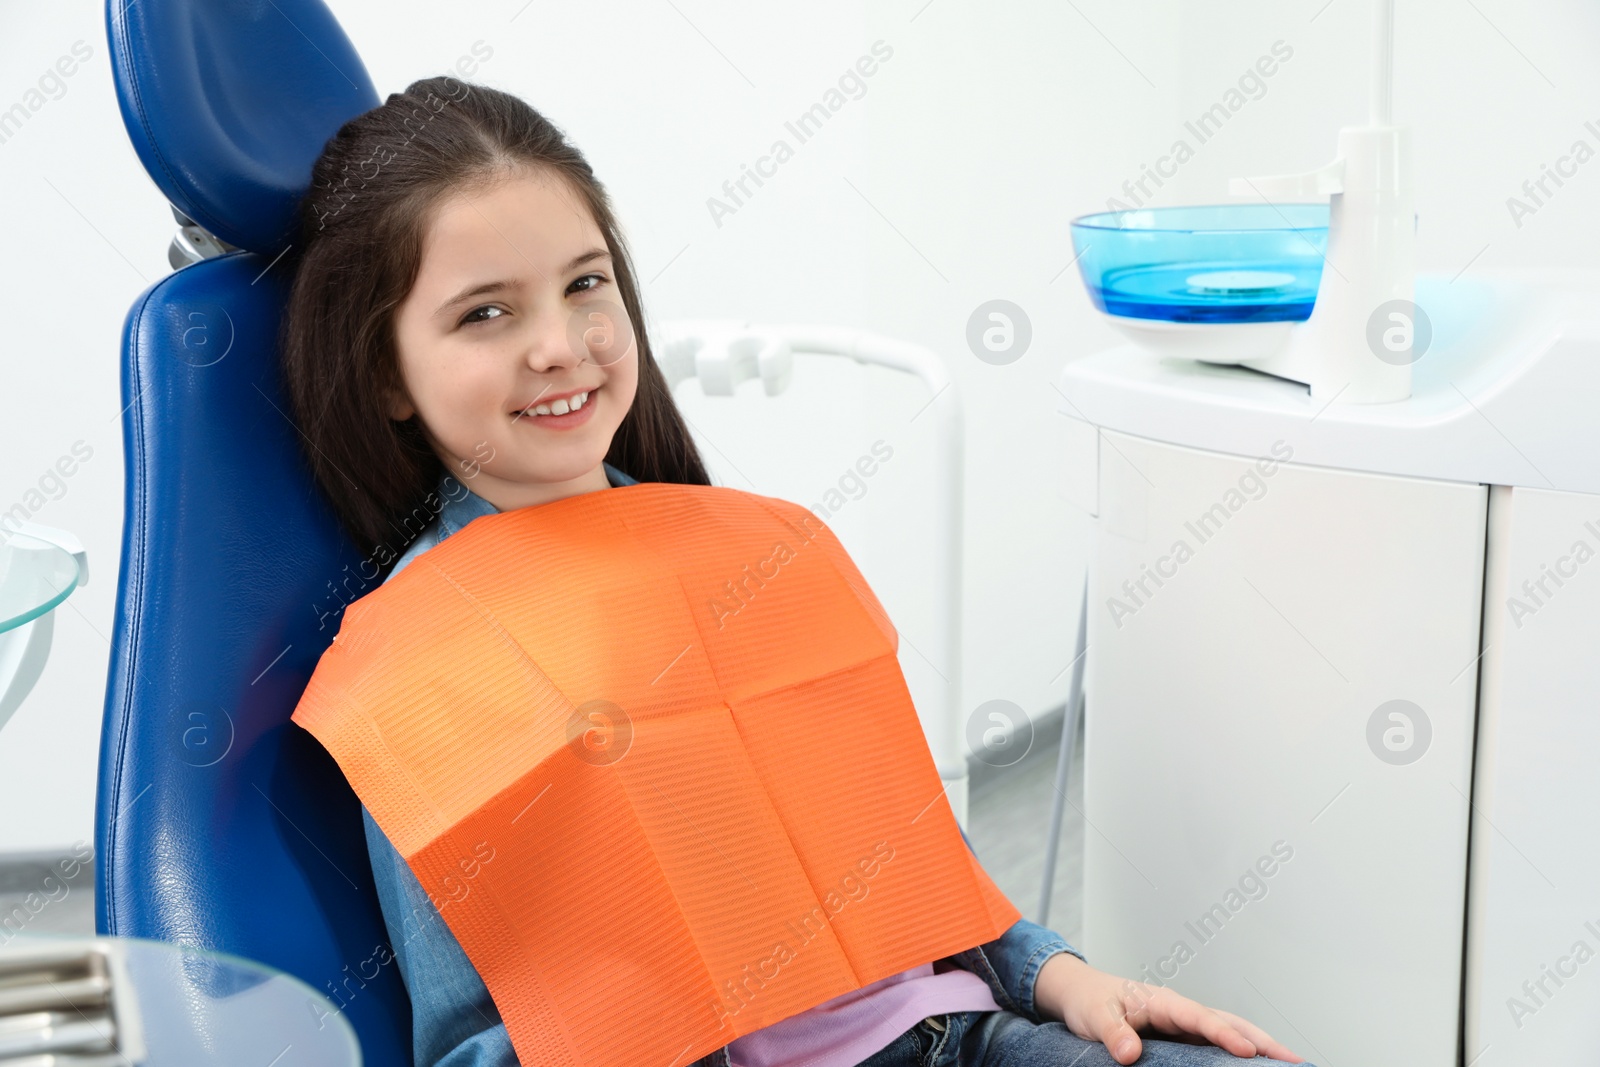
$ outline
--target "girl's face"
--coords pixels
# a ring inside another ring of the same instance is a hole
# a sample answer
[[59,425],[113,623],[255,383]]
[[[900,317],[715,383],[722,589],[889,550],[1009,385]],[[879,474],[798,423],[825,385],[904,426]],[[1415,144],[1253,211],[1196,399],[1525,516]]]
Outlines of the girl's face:
[[395,314],[396,342],[405,395],[391,397],[390,416],[401,421],[417,413],[427,438],[451,473],[502,511],[609,487],[601,462],[636,393],[638,352],[603,235],[584,204],[559,177],[523,169],[483,191],[443,198],[433,211],[416,282]]

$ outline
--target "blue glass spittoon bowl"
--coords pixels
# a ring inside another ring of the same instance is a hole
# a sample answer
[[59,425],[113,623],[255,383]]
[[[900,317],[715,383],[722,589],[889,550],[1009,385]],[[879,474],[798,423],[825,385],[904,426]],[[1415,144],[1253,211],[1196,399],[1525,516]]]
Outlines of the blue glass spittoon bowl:
[[1147,208],[1089,214],[1072,220],[1071,232],[1080,271],[1095,306],[1111,316],[1185,323],[1304,322],[1312,312],[1327,248],[1329,206],[1322,204],[1250,204]]

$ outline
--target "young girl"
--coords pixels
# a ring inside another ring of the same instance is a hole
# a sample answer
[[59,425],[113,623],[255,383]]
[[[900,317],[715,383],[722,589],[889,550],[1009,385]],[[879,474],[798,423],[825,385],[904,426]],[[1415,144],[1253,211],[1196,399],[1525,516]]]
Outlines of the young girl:
[[[318,159],[305,201],[282,347],[286,383],[314,474],[352,538],[389,577],[475,518],[638,482],[711,484],[651,350],[632,266],[604,187],[559,130],[519,98],[445,77],[421,80],[343,126]],[[1253,1024],[1160,988],[1099,973],[1056,933],[1020,919],[998,939],[867,985],[741,1037],[696,1062],[719,1067],[901,1067],[905,1065],[1217,1065],[1257,1056],[1303,1062]],[[364,809],[365,827],[382,910],[412,1006],[417,1067],[506,1067],[517,1062],[499,1012],[479,974],[408,865]],[[1177,1039],[1140,1039],[1137,1030]]]

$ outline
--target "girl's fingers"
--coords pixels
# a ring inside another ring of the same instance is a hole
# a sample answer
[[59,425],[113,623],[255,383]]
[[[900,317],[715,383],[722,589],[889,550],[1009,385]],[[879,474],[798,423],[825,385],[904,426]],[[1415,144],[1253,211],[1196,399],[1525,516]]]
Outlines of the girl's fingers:
[[1218,1010],[1217,1014],[1229,1022],[1253,1042],[1261,1054],[1292,1063],[1302,1063],[1304,1059],[1291,1051],[1256,1025],[1231,1013]]
[[1152,1003],[1152,1020],[1156,1025],[1198,1035],[1236,1056],[1249,1059],[1257,1054],[1257,1046],[1219,1013],[1178,994],[1162,991],[1168,994],[1164,997],[1158,996]]
[[1263,1055],[1293,1063],[1305,1062],[1255,1025],[1233,1014],[1212,1009],[1164,988],[1145,988],[1138,994],[1109,997],[1090,1021],[1092,1036],[1103,1042],[1116,1061],[1125,1067],[1134,1063],[1143,1051],[1137,1029],[1146,1026],[1171,1036],[1202,1039],[1242,1059]]
[[1142,1043],[1134,1028],[1141,1023],[1137,1010],[1133,1013],[1135,1017],[1130,1024],[1128,1006],[1118,997],[1109,997],[1090,1021],[1091,1037],[1101,1041],[1119,1064],[1126,1065],[1133,1064],[1142,1054]]

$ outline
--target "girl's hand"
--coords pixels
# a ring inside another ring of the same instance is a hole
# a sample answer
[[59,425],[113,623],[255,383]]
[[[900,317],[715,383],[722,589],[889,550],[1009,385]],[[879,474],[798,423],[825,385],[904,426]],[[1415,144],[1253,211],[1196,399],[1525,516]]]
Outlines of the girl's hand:
[[1254,1025],[1229,1013],[1208,1008],[1165,988],[1118,977],[1094,969],[1068,952],[1053,954],[1041,968],[1035,984],[1035,1006],[1040,1017],[1063,1022],[1076,1037],[1103,1042],[1119,1064],[1134,1064],[1143,1049],[1136,1031],[1143,1027],[1182,1041],[1204,1040],[1243,1058],[1264,1055],[1297,1064],[1305,1061]]

